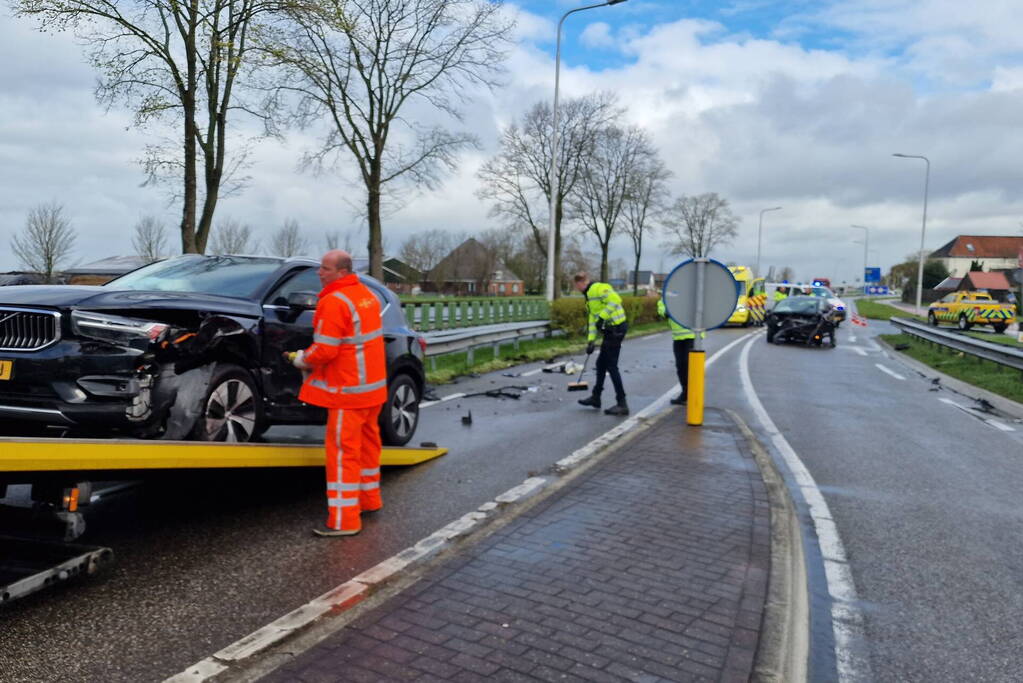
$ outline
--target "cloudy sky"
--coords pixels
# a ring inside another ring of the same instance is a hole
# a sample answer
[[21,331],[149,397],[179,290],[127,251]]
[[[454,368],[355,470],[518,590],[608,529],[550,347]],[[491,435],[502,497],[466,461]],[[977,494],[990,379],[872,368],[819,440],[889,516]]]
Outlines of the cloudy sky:
[[[919,247],[925,164],[921,160],[893,158],[892,152],[927,155],[931,165],[926,247],[933,250],[957,234],[1023,234],[1023,47],[1023,17],[1016,0],[733,0],[632,0],[574,15],[566,22],[561,84],[567,97],[612,90],[629,106],[628,119],[646,128],[672,171],[674,194],[720,193],[741,219],[739,239],[712,255],[724,260],[753,264],[761,208],[784,207],[764,215],[762,266],[794,266],[798,277],[829,276],[836,282],[858,278],[863,260],[862,231],[848,227],[853,223],[870,227],[871,264],[889,268]],[[159,215],[174,229],[179,212],[160,188],[141,186],[144,178],[137,161],[155,132],[133,128],[126,110],[102,108],[92,96],[96,77],[72,35],[37,33],[32,23],[2,15],[0,29],[0,243],[5,247],[34,204],[61,201],[79,234],[80,262],[131,252],[131,228],[142,214]],[[432,227],[475,233],[496,225],[475,195],[477,167],[495,152],[498,132],[537,100],[552,97],[555,26],[561,12],[584,3],[561,0],[520,0],[506,3],[518,18],[516,41],[509,58],[506,88],[477,94],[467,106],[464,126],[478,135],[484,148],[462,157],[460,170],[436,191],[421,194],[385,220],[385,241],[392,252],[413,231]],[[244,220],[265,237],[288,217],[298,220],[318,252],[325,231],[356,229],[360,223],[350,203],[359,201],[360,188],[342,173],[316,175],[299,170],[298,159],[316,143],[311,131],[291,131],[283,141],[265,140],[257,144],[249,189],[223,202],[219,216]],[[652,244],[643,262],[646,268],[669,269],[678,259]],[[16,268],[15,258],[6,247],[0,253],[0,270]],[[624,258],[630,251],[623,241],[615,253]]]

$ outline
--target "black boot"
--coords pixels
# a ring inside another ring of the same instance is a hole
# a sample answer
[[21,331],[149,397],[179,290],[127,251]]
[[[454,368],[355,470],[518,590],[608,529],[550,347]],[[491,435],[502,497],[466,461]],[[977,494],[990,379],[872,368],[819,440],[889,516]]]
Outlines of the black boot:
[[629,415],[629,409],[625,400],[624,399],[617,402],[617,404],[605,410],[604,413],[608,415],[619,416],[625,416]]
[[578,402],[580,405],[592,407],[600,409],[601,405],[601,400],[599,395],[594,394],[587,398],[578,400]]
[[684,394],[679,394],[678,396],[670,400],[670,404],[675,405],[682,405],[686,404],[687,399]]

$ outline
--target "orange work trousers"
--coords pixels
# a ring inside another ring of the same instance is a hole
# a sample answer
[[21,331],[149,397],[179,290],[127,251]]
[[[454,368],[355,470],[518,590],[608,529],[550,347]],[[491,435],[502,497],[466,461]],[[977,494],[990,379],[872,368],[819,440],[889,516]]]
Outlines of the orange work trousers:
[[333,529],[356,531],[361,529],[360,515],[362,511],[371,511],[381,509],[380,477],[381,438],[379,434],[378,417],[382,406],[355,409],[329,409],[325,441],[328,515],[327,526]]

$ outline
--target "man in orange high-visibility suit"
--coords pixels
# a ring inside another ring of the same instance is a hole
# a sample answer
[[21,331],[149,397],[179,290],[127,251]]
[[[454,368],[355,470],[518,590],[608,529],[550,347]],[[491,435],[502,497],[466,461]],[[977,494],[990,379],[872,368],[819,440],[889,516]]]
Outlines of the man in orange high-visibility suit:
[[351,255],[341,250],[331,250],[323,256],[318,272],[322,287],[313,320],[313,342],[310,347],[295,354],[292,361],[296,367],[309,371],[299,395],[301,401],[328,409],[325,443],[328,515],[326,525],[313,530],[319,536],[349,536],[361,532],[361,513],[379,510],[382,506],[380,491],[380,466],[381,444],[378,422],[381,407],[387,398],[386,358],[379,301],[352,271]]

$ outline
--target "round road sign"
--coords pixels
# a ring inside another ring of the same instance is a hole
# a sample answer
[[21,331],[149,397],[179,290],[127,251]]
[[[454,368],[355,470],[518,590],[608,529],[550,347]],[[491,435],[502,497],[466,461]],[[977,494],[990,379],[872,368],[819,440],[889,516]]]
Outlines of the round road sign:
[[[662,296],[669,317],[679,324],[692,330],[699,331],[716,328],[725,324],[734,312],[738,299],[737,282],[727,267],[714,259],[691,259],[678,265],[665,280]],[[702,303],[700,294],[702,288]]]

